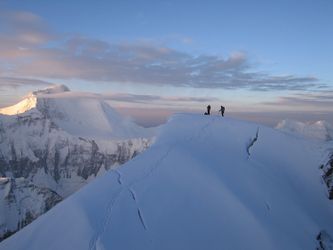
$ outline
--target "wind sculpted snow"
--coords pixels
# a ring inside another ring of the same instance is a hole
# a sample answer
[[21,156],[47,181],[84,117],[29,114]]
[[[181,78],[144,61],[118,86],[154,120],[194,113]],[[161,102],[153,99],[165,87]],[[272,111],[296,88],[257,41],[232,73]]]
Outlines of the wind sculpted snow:
[[[325,144],[296,137],[260,125],[216,116],[175,115],[163,128],[154,145],[143,153],[116,170],[96,179],[89,184],[25,228],[0,244],[0,249],[149,249],[315,249],[318,244],[317,238],[324,230],[326,238],[333,236],[333,203],[325,196],[324,186],[321,182],[319,165]],[[251,147],[251,157],[247,157],[249,143],[253,138],[260,131],[255,142]]]

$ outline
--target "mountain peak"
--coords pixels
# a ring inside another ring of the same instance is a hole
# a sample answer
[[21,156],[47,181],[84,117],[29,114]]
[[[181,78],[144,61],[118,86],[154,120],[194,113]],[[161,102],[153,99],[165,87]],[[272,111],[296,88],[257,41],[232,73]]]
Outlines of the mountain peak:
[[0,110],[0,114],[9,115],[15,115],[23,113],[37,106],[37,97],[43,95],[60,93],[69,92],[70,90],[67,86],[63,85],[54,85],[44,89],[31,92],[30,94],[26,96],[23,100],[18,103],[8,107],[2,108]]

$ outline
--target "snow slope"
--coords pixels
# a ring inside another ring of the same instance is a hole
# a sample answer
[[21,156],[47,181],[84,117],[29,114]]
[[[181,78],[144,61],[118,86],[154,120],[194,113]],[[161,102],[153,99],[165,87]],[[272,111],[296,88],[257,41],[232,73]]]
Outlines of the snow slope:
[[320,180],[320,171],[319,166],[326,144],[291,136],[260,125],[216,116],[176,115],[164,127],[153,146],[121,167],[95,180],[17,233],[0,244],[0,249],[100,249],[229,249],[314,249],[321,244],[330,244],[333,233],[333,203],[327,198],[324,185]]
[[319,121],[312,123],[305,123],[297,121],[289,120],[283,120],[277,124],[276,128],[283,131],[290,133],[294,133],[304,137],[315,139],[324,140],[332,140],[333,138],[333,129],[332,125],[325,121]]

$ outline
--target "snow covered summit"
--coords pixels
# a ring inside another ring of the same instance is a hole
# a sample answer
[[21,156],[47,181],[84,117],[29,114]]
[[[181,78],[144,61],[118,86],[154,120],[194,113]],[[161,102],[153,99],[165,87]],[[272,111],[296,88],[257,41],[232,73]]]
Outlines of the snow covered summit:
[[152,147],[124,165],[95,180],[10,238],[0,243],[0,249],[149,249],[307,249],[313,249],[331,244],[333,232],[333,203],[326,197],[324,185],[321,183],[319,166],[324,144],[288,135],[260,125],[216,116],[176,115],[168,122]]
[[10,107],[0,109],[0,114],[9,115],[32,115],[37,112],[49,119],[56,125],[63,130],[74,136],[81,136],[86,138],[101,139],[122,139],[146,137],[151,137],[153,132],[149,129],[145,129],[137,125],[129,119],[122,116],[114,109],[97,95],[85,93],[71,92],[68,87],[61,85],[57,85],[41,90],[35,91],[30,94],[20,102]]
[[44,94],[61,93],[70,91],[68,87],[64,85],[55,85],[42,90],[40,90],[34,91],[27,95],[23,100],[16,104],[5,108],[1,108],[0,110],[0,114],[9,115],[15,115],[23,113],[28,111],[33,108],[36,108],[37,104],[37,97]]

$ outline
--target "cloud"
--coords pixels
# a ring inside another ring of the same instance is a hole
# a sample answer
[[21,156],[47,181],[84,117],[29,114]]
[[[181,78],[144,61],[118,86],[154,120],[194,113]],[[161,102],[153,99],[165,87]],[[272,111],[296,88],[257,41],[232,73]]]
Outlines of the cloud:
[[19,45],[26,46],[39,45],[44,43],[50,40],[55,37],[45,23],[40,17],[29,12],[21,11],[0,11],[0,36],[1,42],[4,42],[6,46],[15,46]]
[[[217,98],[209,97],[198,97],[176,96],[170,96],[148,95],[131,94],[123,93],[108,93],[102,94],[83,92],[66,92],[62,93],[50,94],[49,93],[44,96],[50,98],[71,98],[76,97],[74,98],[93,99],[97,99],[107,101],[119,102],[139,104],[146,104],[151,105],[152,103],[157,104],[166,104],[171,107],[174,102],[177,106],[182,103],[201,103],[208,102],[221,101]],[[38,96],[43,97],[43,93]]]
[[133,103],[139,103],[150,104],[153,102],[161,102],[174,103],[178,103],[178,104],[183,102],[185,103],[189,103],[194,102],[199,103],[217,101],[220,99],[210,97],[204,98],[206,97],[180,97],[168,96],[146,95],[140,95],[130,94],[120,93],[118,94],[109,94],[101,95],[101,96],[104,100],[108,100],[124,102]]
[[293,107],[294,109],[299,108],[303,109],[304,110],[308,110],[327,111],[333,112],[331,107],[333,106],[333,91],[316,91],[318,92],[310,93],[303,93],[297,94],[290,96],[285,96],[278,98],[278,100],[270,102],[264,102],[262,103],[263,105],[283,107]]
[[317,78],[310,76],[283,75],[279,76],[257,71],[253,66],[245,53],[237,52],[225,57],[210,55],[194,55],[170,48],[143,42],[114,44],[77,35],[69,37],[60,34],[56,34],[36,15],[26,12],[11,12],[2,16],[1,30],[6,31],[0,37],[0,76],[15,76],[56,79],[78,79],[97,82],[110,82],[140,84],[149,84],[157,86],[165,86],[220,89],[244,89],[258,91],[281,90],[300,90],[320,88],[326,87]]
[[0,89],[11,88],[16,88],[21,87],[26,85],[39,86],[43,86],[43,87],[47,86],[52,85],[52,83],[45,81],[37,79],[24,78],[8,77],[0,77]]

